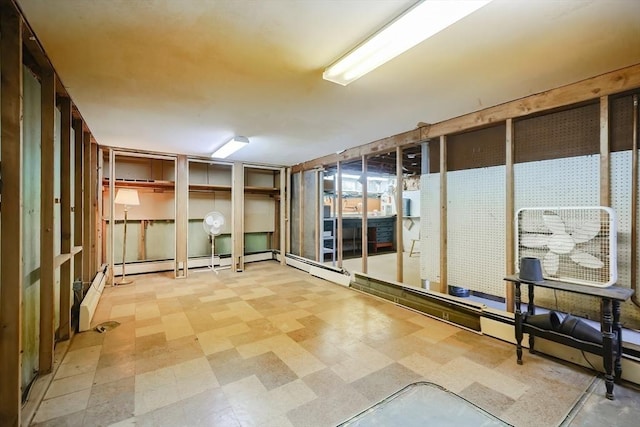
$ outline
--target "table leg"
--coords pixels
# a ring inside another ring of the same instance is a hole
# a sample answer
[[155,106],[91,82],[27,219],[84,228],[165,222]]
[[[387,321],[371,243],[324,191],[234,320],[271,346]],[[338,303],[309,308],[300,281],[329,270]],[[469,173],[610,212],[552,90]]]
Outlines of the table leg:
[[622,368],[621,364],[622,344],[622,329],[620,321],[620,314],[621,314],[619,301],[613,301],[613,328],[615,336],[614,351],[615,349],[614,370],[614,378],[617,383],[621,378]]
[[[528,306],[527,311],[529,315],[535,315],[534,291],[534,286],[528,284]],[[534,346],[534,335],[530,330],[529,337],[529,352],[533,354],[535,353]]]
[[613,319],[612,308],[613,304],[611,299],[603,298],[601,302],[601,330],[603,338],[603,356],[605,375],[606,395],[607,399],[614,400],[613,389],[614,385],[613,368],[613,354],[614,350],[613,345],[613,340],[614,336],[613,331]]
[[521,342],[523,337],[522,324],[521,301],[521,287],[519,282],[515,282],[515,328],[517,356],[517,364],[522,365],[522,347]]

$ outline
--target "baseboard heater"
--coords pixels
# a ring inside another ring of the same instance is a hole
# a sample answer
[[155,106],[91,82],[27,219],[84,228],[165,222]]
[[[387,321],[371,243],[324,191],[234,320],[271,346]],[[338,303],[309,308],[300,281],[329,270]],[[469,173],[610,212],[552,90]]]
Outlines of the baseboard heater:
[[89,330],[91,326],[91,321],[95,313],[96,309],[98,303],[106,282],[107,276],[106,277],[107,265],[104,264],[94,278],[80,306],[79,325],[79,331],[81,332]]
[[388,300],[399,305],[407,307],[431,316],[480,332],[481,328],[481,320],[484,305],[477,303],[464,301],[460,298],[411,287],[395,282],[391,282],[375,278],[362,273],[355,273],[350,286],[354,289]]
[[307,272],[313,276],[318,277],[323,279],[343,286],[348,287],[351,281],[350,275],[347,274],[345,270],[325,265],[305,258],[290,254],[286,254],[285,261],[287,265]]

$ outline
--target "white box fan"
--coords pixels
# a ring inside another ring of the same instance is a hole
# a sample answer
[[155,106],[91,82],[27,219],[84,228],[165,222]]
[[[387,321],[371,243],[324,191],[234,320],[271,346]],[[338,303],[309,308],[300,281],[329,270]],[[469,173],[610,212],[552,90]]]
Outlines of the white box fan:
[[211,265],[208,267],[217,274],[220,268],[216,268],[216,265],[220,266],[220,257],[215,255],[215,237],[221,234],[225,221],[224,215],[216,211],[211,211],[205,215],[202,223],[204,231],[209,235],[211,246]]
[[605,287],[615,284],[617,280],[617,239],[615,211],[608,207],[562,207],[560,208],[523,208],[517,211],[516,220],[517,239],[516,244],[516,271],[519,271],[520,260],[523,256],[540,258],[543,269],[543,275],[545,279],[562,281],[600,287]]

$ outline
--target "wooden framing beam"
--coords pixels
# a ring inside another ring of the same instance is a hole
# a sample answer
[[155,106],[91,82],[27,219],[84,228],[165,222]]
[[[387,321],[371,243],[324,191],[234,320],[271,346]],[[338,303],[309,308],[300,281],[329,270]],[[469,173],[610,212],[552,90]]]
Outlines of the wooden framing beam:
[[368,270],[368,179],[367,181],[368,167],[367,156],[363,155],[361,160],[362,172],[361,174],[362,178],[362,192],[363,196],[362,207],[362,231],[361,236],[362,258],[362,272],[366,274]]
[[[71,183],[71,148],[72,104],[70,98],[64,97],[60,101],[61,117],[61,145],[60,158],[61,208],[61,254],[71,254],[72,248],[72,232],[71,209],[72,204]],[[57,335],[59,340],[65,340],[69,338],[71,333],[70,316],[71,318],[71,297],[72,277],[71,264],[70,260],[60,265],[60,298],[59,305],[60,321]]]
[[631,216],[630,220],[631,224],[630,255],[630,278],[631,288],[636,291],[631,299],[636,306],[640,306],[637,289],[638,269],[638,234],[637,230],[638,216],[638,178],[639,174],[638,167],[638,95],[634,93],[633,98],[632,115],[633,113],[632,124],[632,143],[631,188]]
[[234,162],[232,176],[232,227],[233,231],[232,238],[233,245],[232,256],[232,269],[236,272],[240,272],[244,270],[244,165],[240,162]]
[[[514,130],[513,121],[510,117],[506,122],[505,146],[506,150],[506,205],[505,220],[506,234],[506,261],[505,270],[507,275],[513,275],[515,271],[515,203],[514,199],[515,193],[514,170],[515,153],[514,148]],[[506,308],[508,312],[514,312],[514,285],[510,282],[505,282]]]
[[289,217],[287,208],[289,197],[287,189],[288,168],[281,168],[279,176],[280,180],[280,208],[279,225],[280,231],[279,235],[280,239],[279,243],[280,257],[280,261],[281,265],[286,265],[286,260],[285,258],[287,250],[288,233],[287,226]]
[[403,282],[403,226],[403,202],[402,198],[403,192],[403,164],[402,147],[396,147],[396,179],[397,181],[396,192],[396,247],[397,257],[396,274],[398,282]]
[[23,147],[21,141],[22,94],[23,88],[22,59],[22,19],[12,2],[2,1],[0,5],[0,57],[1,92],[0,110],[2,189],[0,233],[1,238],[0,281],[0,370],[2,377],[0,384],[0,425],[15,427],[21,425],[21,347],[23,274],[22,263],[22,235]]
[[55,240],[54,209],[54,134],[56,101],[55,96],[55,74],[52,69],[42,71],[41,80],[41,193],[40,268],[40,329],[39,352],[39,374],[45,374],[51,372],[53,365],[55,326],[54,320],[55,312],[54,286],[55,282],[54,251]]
[[292,166],[293,173],[333,163],[337,160],[346,161],[356,159],[363,155],[391,151],[397,147],[402,147],[444,135],[468,131],[502,122],[509,118],[517,118],[550,110],[572,104],[593,100],[603,96],[622,92],[640,87],[640,63],[571,84],[539,93],[433,124],[348,149],[338,155],[332,154]]
[[176,215],[175,221],[176,233],[176,257],[174,271],[175,278],[184,278],[188,277],[188,218],[189,212],[188,208],[189,202],[189,167],[188,160],[186,155],[178,155],[176,162],[176,184],[175,193]]
[[465,131],[502,122],[509,118],[517,118],[569,105],[592,100],[609,95],[640,87],[640,64],[632,66],[594,77],[519,99],[454,118],[422,128],[422,138],[425,139],[443,135]]
[[324,262],[324,253],[320,249],[321,246],[323,246],[322,234],[321,227],[323,230],[323,225],[320,220],[321,216],[320,212],[322,208],[321,199],[320,185],[321,185],[319,177],[320,177],[320,173],[317,169],[314,172],[314,186],[315,190],[314,192],[315,208],[314,221],[316,225],[314,228],[315,230],[314,241],[316,242],[315,247],[315,258],[317,262]]
[[447,136],[441,136],[439,145],[440,153],[440,287],[439,291],[446,294],[448,289],[447,266],[448,262],[447,249]]
[[115,174],[116,155],[114,149],[110,148],[108,149],[109,163],[109,197],[108,201],[109,205],[109,216],[108,220],[109,226],[108,230],[109,236],[109,244],[107,248],[107,261],[110,265],[109,272],[109,283],[114,284],[115,282],[114,274],[115,256],[114,242],[115,238],[115,191],[116,172]]
[[398,147],[415,144],[421,141],[421,134],[420,129],[415,129],[396,135],[384,138],[370,143],[347,149],[339,154],[332,154],[292,166],[292,173],[296,173],[302,171],[311,169],[328,164],[332,164],[341,161],[355,160],[368,155],[393,151]]
[[287,182],[286,190],[286,215],[285,222],[286,238],[286,245],[285,252],[290,254],[291,250],[291,195],[292,181],[291,168],[286,168],[286,184]]
[[[73,209],[74,215],[74,230],[73,234],[75,247],[83,247],[83,153],[83,139],[84,135],[83,128],[83,122],[79,119],[73,119],[74,137],[74,205]],[[78,279],[82,280],[82,269],[83,251],[79,251],[74,257],[74,269],[73,276],[74,280]]]
[[92,191],[94,187],[91,181],[92,157],[91,136],[89,132],[84,132],[83,141],[83,232],[83,270],[82,281],[86,283],[91,282],[95,271],[92,271],[91,252],[91,248],[94,243],[93,238],[93,229],[92,225],[93,221],[92,198],[93,198]]
[[98,259],[98,243],[100,240],[99,235],[101,227],[101,221],[98,203],[98,198],[101,194],[101,184],[98,180],[99,172],[98,168],[99,162],[99,148],[96,142],[90,137],[91,145],[90,183],[91,187],[91,202],[90,206],[91,222],[91,235],[90,260],[91,278],[93,279],[98,269],[99,262]]
[[611,197],[610,156],[609,125],[609,97],[605,95],[600,97],[600,115],[599,119],[600,123],[600,162],[599,166],[600,178],[600,206],[610,206],[611,202]]
[[335,183],[337,194],[336,210],[337,220],[337,262],[338,268],[343,268],[343,212],[341,200],[343,195],[342,192],[342,162],[337,160],[336,167]]
[[299,198],[298,202],[299,208],[299,218],[298,222],[299,234],[299,255],[303,257],[304,243],[304,192],[304,173],[301,171],[299,175],[299,193],[298,191]]

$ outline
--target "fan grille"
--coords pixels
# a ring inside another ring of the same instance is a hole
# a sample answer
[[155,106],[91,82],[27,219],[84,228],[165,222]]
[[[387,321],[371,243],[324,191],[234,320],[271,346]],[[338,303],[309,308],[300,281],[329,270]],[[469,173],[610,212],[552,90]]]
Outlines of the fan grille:
[[542,260],[544,278],[601,287],[613,285],[617,281],[615,214],[612,209],[604,207],[579,207],[575,208],[523,208],[517,212],[517,246],[516,268],[518,272],[521,257],[536,257]]

